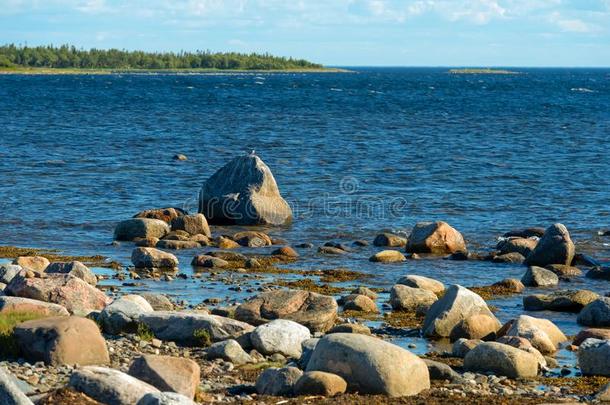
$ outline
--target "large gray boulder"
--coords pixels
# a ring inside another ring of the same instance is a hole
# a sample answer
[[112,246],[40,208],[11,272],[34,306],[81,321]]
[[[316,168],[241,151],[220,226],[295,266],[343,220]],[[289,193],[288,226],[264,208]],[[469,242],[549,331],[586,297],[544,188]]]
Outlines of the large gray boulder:
[[431,306],[427,313],[424,321],[423,330],[424,335],[430,337],[450,337],[453,330],[461,321],[476,315],[486,315],[496,321],[499,326],[500,324],[488,307],[485,301],[477,294],[459,285],[452,285],[446,291],[445,295]]
[[593,375],[610,376],[610,340],[603,340],[591,338],[588,338],[580,345],[577,353],[579,366],[583,375]]
[[406,245],[406,251],[410,253],[421,253],[448,254],[467,251],[466,244],[462,235],[447,223],[442,221],[435,222],[423,222],[417,223],[411,232]]
[[117,240],[132,241],[137,238],[163,238],[166,234],[170,232],[170,228],[168,224],[162,220],[147,218],[133,218],[119,222],[116,227],[114,233],[114,239]]
[[542,287],[556,286],[559,282],[559,277],[553,272],[544,268],[536,266],[530,266],[522,278],[521,281],[525,286]]
[[605,327],[610,326],[610,297],[600,297],[587,305],[582,309],[577,318],[577,323],[588,326]]
[[7,405],[33,405],[32,401],[21,391],[15,382],[15,380],[8,370],[3,367],[0,367],[0,404]]
[[521,315],[515,320],[511,321],[510,327],[506,333],[506,336],[518,336],[529,340],[531,344],[543,354],[551,354],[555,352],[560,348],[560,344],[568,339],[559,328],[548,319],[537,318],[526,315]]
[[131,260],[136,268],[153,268],[172,269],[178,267],[178,259],[174,255],[154,248],[144,247],[137,247],[132,251]]
[[464,368],[467,370],[482,373],[492,373],[498,375],[506,376],[510,378],[526,378],[535,377],[538,373],[539,362],[536,356],[528,352],[505,344],[494,342],[485,342],[478,345],[467,354],[464,359]]
[[525,264],[532,266],[546,266],[552,264],[559,264],[570,265],[575,255],[575,246],[566,227],[563,224],[557,223],[547,228],[543,235],[534,249],[526,258]]
[[138,317],[138,322],[145,324],[153,333],[158,339],[190,344],[200,344],[199,338],[195,335],[199,333],[207,333],[210,339],[214,342],[232,338],[234,339],[238,338],[244,334],[252,331],[254,327],[246,323],[229,318],[219,316],[192,312],[180,311],[156,311],[142,314]]
[[213,224],[228,224],[251,225],[257,224],[280,225],[291,222],[292,218],[292,211],[290,207],[280,194],[278,187],[269,167],[257,155],[252,154],[234,158],[210,177],[204,184],[199,194],[199,211]]
[[97,278],[93,272],[85,265],[78,261],[73,261],[69,262],[53,262],[45,269],[45,273],[51,274],[55,273],[60,274],[70,274],[83,280],[92,286],[96,286],[97,282]]
[[144,313],[153,312],[152,306],[142,297],[135,295],[131,296],[125,296],[115,300],[103,309],[99,315],[98,321],[102,326],[105,332],[111,334],[116,335],[123,331],[132,332],[136,331],[138,317]]
[[268,368],[261,373],[256,382],[255,387],[257,392],[262,395],[287,396],[291,396],[294,391],[294,386],[304,373],[296,367],[285,367],[283,368]]
[[174,218],[171,223],[171,227],[173,231],[182,230],[192,235],[202,234],[208,237],[212,236],[208,223],[204,215],[199,213],[200,214],[185,215]]
[[306,371],[322,371],[337,374],[347,382],[348,390],[366,394],[382,394],[394,397],[414,395],[430,387],[429,373],[426,365],[421,359],[405,349],[377,338],[359,334],[350,334],[338,333],[324,336],[317,344],[307,366]]
[[95,400],[108,405],[128,405],[137,404],[140,399],[149,393],[160,393],[158,389],[123,372],[109,368],[96,366],[86,366],[73,371],[69,381],[69,386],[76,391],[81,392]]
[[250,336],[252,344],[256,350],[263,354],[270,355],[270,354],[279,353],[285,356],[299,359],[302,353],[302,342],[312,337],[311,336],[309,329],[293,321],[282,319],[278,319],[256,327]]
[[390,304],[394,310],[413,311],[420,313],[425,312],[432,304],[438,300],[438,298],[436,294],[430,291],[420,288],[414,288],[401,284],[395,284],[390,291]]

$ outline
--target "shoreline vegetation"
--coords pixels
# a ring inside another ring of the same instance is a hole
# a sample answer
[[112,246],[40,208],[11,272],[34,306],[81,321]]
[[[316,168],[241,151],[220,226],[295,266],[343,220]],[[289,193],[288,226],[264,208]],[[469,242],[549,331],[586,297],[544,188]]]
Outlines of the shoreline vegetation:
[[306,60],[275,56],[269,54],[201,51],[189,52],[150,52],[113,49],[103,50],[94,48],[89,50],[81,49],[69,45],[32,47],[9,44],[0,46],[0,74],[109,74],[138,73],[147,74],[170,73],[198,74],[202,73],[287,72],[346,72],[346,70],[326,67]]
[[502,69],[480,68],[455,68],[448,71],[449,74],[490,74],[509,75],[513,75],[522,74],[522,72],[513,71]]

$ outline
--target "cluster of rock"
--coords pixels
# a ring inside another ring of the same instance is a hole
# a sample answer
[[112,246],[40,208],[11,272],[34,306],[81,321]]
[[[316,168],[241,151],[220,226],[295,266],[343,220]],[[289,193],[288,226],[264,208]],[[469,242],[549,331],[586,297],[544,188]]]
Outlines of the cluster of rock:
[[[548,368],[567,337],[551,321],[522,314],[502,325],[480,294],[459,285],[446,286],[438,280],[412,274],[401,277],[391,289],[388,305],[393,311],[413,314],[421,320],[421,334],[430,339],[450,339],[453,356],[463,358],[463,375],[447,365],[419,357],[405,349],[374,336],[369,327],[340,319],[343,314],[378,314],[377,293],[363,286],[335,301],[333,297],[303,290],[278,290],[262,292],[229,311],[177,310],[165,296],[150,294],[128,294],[112,300],[97,287],[98,277],[81,262],[51,263],[42,256],[18,257],[13,264],[0,266],[0,315],[12,313],[35,314],[34,319],[17,324],[12,334],[19,355],[28,361],[57,366],[79,365],[70,372],[68,387],[104,404],[193,404],[202,376],[200,365],[189,358],[152,354],[138,356],[123,370],[111,368],[107,337],[138,333],[148,334],[158,348],[164,341],[184,346],[205,346],[205,359],[227,361],[232,367],[279,359],[285,366],[268,368],[260,373],[253,388],[258,394],[281,396],[332,396],[348,392],[398,397],[415,395],[430,388],[431,379],[462,383],[474,372],[489,380],[532,378]],[[115,226],[115,240],[136,242],[130,259],[137,269],[175,269],[179,264],[176,256],[160,249],[192,249],[207,246],[221,248],[193,257],[192,266],[224,268],[236,261],[253,270],[260,265],[255,259],[228,250],[240,247],[257,248],[279,244],[263,232],[247,231],[213,237],[208,223],[250,225],[254,224],[281,225],[292,221],[291,209],[282,197],[270,169],[254,154],[235,158],[206,181],[200,192],[199,213],[191,214],[174,207],[143,211]],[[377,235],[372,244],[388,248],[369,257],[375,263],[397,263],[427,255],[441,255],[454,260],[484,259],[500,263],[522,263],[528,266],[521,280],[505,279],[493,286],[512,292],[521,292],[526,287],[550,287],[581,274],[576,265],[576,250],[565,225],[555,224],[546,229],[532,228],[506,233],[493,252],[484,256],[469,252],[463,235],[444,221],[417,223],[408,236],[385,232]],[[563,290],[525,296],[523,301],[526,311],[550,310],[578,313],[578,322],[591,328],[583,329],[572,343],[583,375],[610,375],[610,331],[599,327],[610,327],[610,299],[587,290]],[[31,404],[31,400],[16,386],[10,373],[0,367],[0,403]],[[329,242],[317,250],[323,254],[345,254],[353,250],[344,244]],[[285,245],[270,254],[295,259],[299,253]],[[365,246],[367,241],[356,241],[357,246]]]

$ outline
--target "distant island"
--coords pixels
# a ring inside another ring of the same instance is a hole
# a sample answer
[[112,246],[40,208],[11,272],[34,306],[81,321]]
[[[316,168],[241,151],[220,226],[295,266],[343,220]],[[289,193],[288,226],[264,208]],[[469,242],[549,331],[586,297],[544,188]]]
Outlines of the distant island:
[[521,74],[520,72],[501,69],[481,68],[462,68],[458,69],[450,69],[448,73],[453,74],[499,74],[506,75]]
[[141,72],[196,72],[219,71],[340,71],[340,69],[330,69],[318,64],[305,60],[274,56],[269,54],[200,51],[192,52],[150,52],[113,49],[80,49],[70,45],[32,47],[10,44],[0,46],[0,73],[94,73]]

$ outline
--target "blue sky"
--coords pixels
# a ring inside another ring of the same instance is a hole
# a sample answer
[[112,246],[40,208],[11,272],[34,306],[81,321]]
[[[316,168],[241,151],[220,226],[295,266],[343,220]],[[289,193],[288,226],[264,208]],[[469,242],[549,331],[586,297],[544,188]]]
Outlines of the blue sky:
[[209,49],[213,51],[268,52],[276,55],[301,57],[328,65],[359,66],[610,66],[610,0],[332,0],[134,0],[0,0],[0,42],[32,45],[69,43],[81,47],[140,49],[152,51]]

